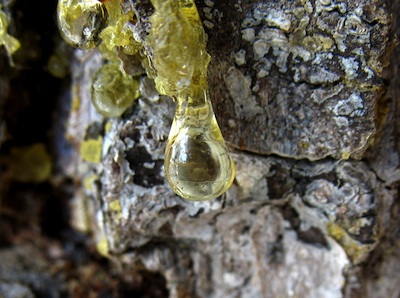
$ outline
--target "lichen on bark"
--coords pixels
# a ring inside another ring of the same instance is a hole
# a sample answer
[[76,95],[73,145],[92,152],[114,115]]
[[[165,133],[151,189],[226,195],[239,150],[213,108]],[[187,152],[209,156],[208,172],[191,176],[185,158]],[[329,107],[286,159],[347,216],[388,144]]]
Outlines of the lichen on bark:
[[[187,202],[177,197],[169,187],[163,173],[164,150],[174,111],[173,101],[159,94],[137,59],[123,55],[123,67],[139,78],[140,98],[121,117],[108,119],[96,112],[91,101],[91,85],[97,69],[105,62],[99,51],[74,51],[71,60],[71,88],[58,98],[69,121],[62,117],[54,121],[59,126],[67,122],[66,135],[72,146],[68,151],[59,144],[54,146],[57,177],[52,179],[56,185],[63,178],[73,181],[68,186],[72,193],[66,201],[70,211],[71,226],[91,236],[99,253],[117,265],[112,269],[123,277],[150,274],[153,279],[165,281],[159,286],[163,297],[358,297],[386,297],[400,293],[397,272],[400,263],[397,251],[399,247],[398,184],[400,180],[398,151],[398,52],[392,58],[389,90],[382,82],[385,59],[392,44],[390,11],[383,1],[222,1],[198,0],[197,4],[208,38],[208,50],[212,57],[209,73],[212,101],[224,135],[236,149],[232,149],[237,171],[233,187],[223,196],[209,202]],[[148,0],[124,2],[124,7],[134,11],[137,21],[131,27],[135,41],[143,44],[150,29],[149,17],[154,11]],[[94,160],[80,155],[79,149],[91,140],[97,140]],[[8,262],[0,265],[0,276],[7,276]],[[10,101],[9,97],[0,88],[0,99]],[[0,281],[0,290],[12,283]],[[399,1],[394,4],[393,14],[399,11]],[[8,85],[11,80],[0,79],[0,84]],[[10,118],[5,118],[4,125],[11,124]],[[2,256],[8,251],[0,250]]]
[[[277,3],[273,2],[230,5],[208,1],[200,4],[203,20],[213,21],[214,26],[206,26],[210,51],[213,56],[210,70],[212,99],[226,138],[240,149],[262,153],[275,153],[282,156],[261,157],[236,151],[234,157],[237,167],[236,183],[223,197],[211,202],[186,202],[177,198],[167,185],[162,170],[163,152],[174,107],[170,100],[158,95],[150,79],[142,78],[140,88],[142,96],[137,104],[119,119],[109,119],[101,163],[89,165],[84,172],[98,181],[83,191],[92,199],[89,217],[96,219],[95,235],[102,253],[123,264],[142,264],[146,269],[164,273],[171,298],[197,294],[201,297],[217,297],[231,295],[254,297],[272,297],[295,294],[314,298],[327,293],[333,297],[342,297],[343,283],[353,286],[348,280],[352,270],[367,260],[388,225],[383,220],[388,209],[378,207],[381,203],[392,204],[394,192],[379,179],[366,161],[323,159],[328,156],[344,159],[361,156],[376,130],[376,107],[383,87],[381,79],[384,57],[389,48],[389,16],[386,11],[372,12],[377,20],[364,31],[359,28],[357,20],[364,18],[356,14],[356,7],[348,3],[337,8],[297,2]],[[82,86],[82,74],[91,75],[85,68],[97,64],[95,55],[75,67],[75,86]],[[228,33],[222,23],[227,16],[234,17],[239,25],[229,32],[231,39],[226,45],[220,43],[220,37]],[[369,42],[375,40],[371,33],[380,29],[385,43],[381,48]],[[347,19],[358,26],[343,25],[339,31],[332,22]],[[146,18],[136,25],[137,36],[143,36]],[[73,120],[69,125],[81,131],[92,121],[82,125]],[[142,2],[136,4],[137,14],[145,14],[140,9]],[[96,126],[103,127],[104,121],[98,117]],[[269,274],[271,268],[280,274]],[[320,161],[295,160],[301,158]],[[314,267],[322,261],[324,266]],[[227,14],[233,8],[235,14]]]
[[[216,1],[213,6],[203,10],[205,17],[215,25],[206,31],[209,35],[209,43],[215,57],[211,64],[213,99],[218,119],[223,123],[223,132],[229,142],[239,148],[262,154],[276,154],[298,159],[303,158],[315,160],[330,156],[338,159],[352,157],[361,158],[377,130],[376,106],[383,90],[383,68],[387,61],[387,54],[390,47],[390,19],[384,1],[317,1],[253,2],[224,4]],[[218,48],[218,36],[229,35],[231,40]],[[235,15],[239,22],[224,26],[227,16]],[[256,127],[267,127],[257,131]],[[223,85],[218,77],[225,81]]]

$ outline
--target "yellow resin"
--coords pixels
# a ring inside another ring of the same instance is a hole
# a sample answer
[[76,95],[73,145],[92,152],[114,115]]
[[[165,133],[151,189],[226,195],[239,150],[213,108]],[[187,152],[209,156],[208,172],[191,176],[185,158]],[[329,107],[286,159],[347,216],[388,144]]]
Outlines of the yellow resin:
[[119,117],[128,109],[139,96],[139,81],[125,73],[119,64],[111,63],[102,66],[94,76],[92,88],[92,101],[97,111],[107,117]]
[[176,113],[174,119],[169,136],[165,154],[165,170],[166,176],[173,190],[180,196],[186,199],[193,200],[207,200],[216,198],[225,192],[233,182],[235,170],[235,166],[226,146],[214,114],[212,108],[207,92],[197,94],[197,98],[178,98]]
[[232,184],[235,174],[235,166],[226,146],[214,114],[208,92],[208,86],[206,77],[207,69],[210,58],[205,49],[205,34],[194,2],[190,0],[151,0],[156,12],[151,16],[152,29],[147,41],[153,53],[151,63],[157,74],[155,78],[156,86],[159,92],[173,97],[177,103],[175,115],[168,140],[165,155],[165,171],[166,177],[172,188],[179,196],[189,200],[207,200],[216,198],[225,192]]
[[193,1],[173,0],[151,0],[152,4],[156,8],[156,12],[151,16],[152,29],[146,41],[151,46],[153,53],[153,58],[151,62],[157,73],[155,80],[157,89],[160,93],[175,97],[179,96],[183,91],[189,92],[194,87],[202,85],[203,88],[207,88],[206,74],[210,57],[206,51],[205,34],[195,5]]
[[[99,48],[105,58],[107,58],[107,52],[114,52],[115,56],[117,55],[116,50],[117,48],[121,47],[125,54],[131,55],[135,55],[140,49],[140,45],[134,40],[132,32],[128,26],[129,22],[135,20],[134,13],[131,11],[125,14],[122,10],[120,0],[109,0],[104,3],[108,16],[108,24],[101,32],[99,36],[102,41],[102,43]],[[115,60],[117,57],[113,57],[109,60]]]
[[8,26],[8,22],[6,14],[1,10],[1,4],[0,6],[0,46],[4,45],[6,50],[9,57],[13,54],[20,48],[20,44],[19,41],[12,36],[7,33]]
[[97,0],[59,0],[57,8],[57,19],[60,32],[65,41],[72,46],[80,48],[85,50],[94,48],[99,42],[99,35],[100,33],[107,23],[107,12],[103,3]]

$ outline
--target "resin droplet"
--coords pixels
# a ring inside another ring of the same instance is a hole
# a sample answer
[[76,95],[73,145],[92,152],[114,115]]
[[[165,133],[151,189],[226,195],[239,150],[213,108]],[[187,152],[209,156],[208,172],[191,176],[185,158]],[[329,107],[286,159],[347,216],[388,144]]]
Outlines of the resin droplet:
[[92,101],[97,111],[107,117],[119,117],[128,109],[139,96],[139,81],[127,75],[120,68],[119,64],[112,63],[103,65],[94,76],[92,87]]
[[59,0],[57,10],[57,17],[59,29],[62,36],[67,43],[71,45],[85,50],[94,48],[99,42],[99,34],[105,26],[107,22],[107,12],[103,4],[97,0]]
[[12,36],[7,33],[8,26],[8,22],[7,15],[2,11],[2,7],[0,3],[0,47],[4,45],[7,53],[10,59],[11,65],[13,65],[12,61],[11,60],[11,55],[15,52],[20,48],[20,42]]
[[207,93],[204,93],[203,101],[195,100],[191,98],[178,98],[178,105],[169,137],[165,155],[165,170],[166,176],[171,186],[176,193],[182,197],[189,200],[206,200],[213,199],[221,195],[229,188],[233,181],[235,174],[235,166],[226,146],[213,112],[210,100],[208,98]]
[[176,99],[177,105],[174,119],[169,136],[165,154],[165,174],[173,190],[182,197],[189,200],[207,200],[215,198],[224,193],[232,184],[235,174],[235,166],[230,156],[217,123],[208,94],[207,69],[210,57],[206,51],[206,38],[197,9],[193,0],[151,0],[156,12],[150,18],[152,28],[146,40],[148,46],[151,50],[151,63],[156,71],[155,80],[157,90]]

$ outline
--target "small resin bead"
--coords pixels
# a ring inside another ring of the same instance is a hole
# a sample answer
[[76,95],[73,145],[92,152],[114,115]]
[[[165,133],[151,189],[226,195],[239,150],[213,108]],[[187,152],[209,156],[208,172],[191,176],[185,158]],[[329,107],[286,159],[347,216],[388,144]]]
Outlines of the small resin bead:
[[80,48],[85,50],[94,48],[100,41],[98,36],[107,23],[107,12],[103,4],[97,0],[59,0],[57,10],[57,17],[59,29],[62,36],[65,41],[72,46]]
[[128,109],[139,96],[139,81],[125,74],[120,68],[119,64],[113,63],[103,65],[97,72],[94,77],[92,87],[92,101],[97,111],[107,117],[119,117]]

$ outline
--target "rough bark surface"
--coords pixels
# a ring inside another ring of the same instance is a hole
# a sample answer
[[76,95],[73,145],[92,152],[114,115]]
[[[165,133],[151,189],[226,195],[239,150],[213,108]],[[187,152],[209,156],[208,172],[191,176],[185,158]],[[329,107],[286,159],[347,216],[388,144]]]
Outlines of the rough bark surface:
[[[377,129],[376,116],[376,102],[382,90],[382,73],[388,51],[390,32],[389,16],[384,1],[249,1],[243,2],[231,1],[230,6],[218,1],[203,9],[210,44],[214,58],[211,69],[211,82],[217,113],[227,139],[236,147],[258,153],[271,153],[298,159],[303,158],[315,160],[330,156],[337,158],[361,157]],[[229,41],[220,46],[221,35]],[[266,127],[267,129],[255,129],[255,127]],[[234,22],[227,21],[233,16]]]
[[[61,43],[47,44],[57,32],[43,24],[32,28],[16,12],[25,16],[31,8],[19,0],[13,5],[3,0],[3,4],[13,18],[16,37],[26,42],[34,41],[32,49],[14,57],[16,66],[32,66],[32,73],[22,67],[10,67],[5,52],[0,52],[1,153],[3,166],[1,191],[2,199],[0,230],[0,297],[62,296],[81,297],[98,296],[121,297],[136,295],[140,297],[399,297],[400,260],[398,183],[400,179],[399,158],[399,47],[394,47],[394,32],[399,33],[398,19],[400,2],[370,1],[196,1],[208,38],[208,49],[212,57],[209,73],[212,100],[221,129],[232,150],[237,169],[234,185],[220,198],[207,202],[188,202],[177,197],[169,187],[163,173],[164,148],[174,112],[172,100],[157,93],[153,82],[135,60],[125,59],[125,68],[136,74],[141,73],[140,98],[121,118],[106,119],[96,112],[91,102],[91,86],[94,72],[105,62],[98,51],[69,50]],[[13,174],[12,148],[37,142],[46,143],[53,158],[53,175],[43,183],[22,183]],[[148,17],[153,12],[149,2],[142,0],[126,5],[139,17],[134,29],[136,41],[143,42],[149,29]],[[52,78],[42,67],[55,54],[69,60],[70,75],[61,80]],[[99,140],[100,163],[87,162],[78,149],[90,140]],[[55,7],[44,5],[39,8],[51,12]],[[106,265],[96,252],[110,260]]]

